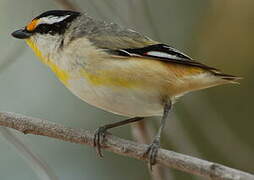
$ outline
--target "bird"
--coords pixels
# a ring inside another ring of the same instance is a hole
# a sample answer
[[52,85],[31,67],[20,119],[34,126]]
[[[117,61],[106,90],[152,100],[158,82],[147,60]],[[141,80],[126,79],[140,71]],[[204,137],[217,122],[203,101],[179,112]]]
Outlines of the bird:
[[160,126],[153,140],[144,153],[151,168],[156,162],[156,158],[160,145],[161,135],[165,126],[166,121],[176,100],[187,93],[207,88],[224,84],[237,83],[240,77],[226,74],[216,68],[209,66],[197,61],[184,53],[171,46],[154,40],[140,33],[117,24],[90,17],[87,13],[67,10],[49,10],[39,15],[33,19],[24,27],[13,32],[12,36],[19,39],[24,39],[43,63],[47,65],[55,74],[62,83],[76,96],[87,103],[103,110],[126,117],[128,119],[101,126],[95,131],[93,141],[97,154],[102,157],[101,146],[109,129],[131,123],[140,121],[147,117],[157,116],[161,117]]

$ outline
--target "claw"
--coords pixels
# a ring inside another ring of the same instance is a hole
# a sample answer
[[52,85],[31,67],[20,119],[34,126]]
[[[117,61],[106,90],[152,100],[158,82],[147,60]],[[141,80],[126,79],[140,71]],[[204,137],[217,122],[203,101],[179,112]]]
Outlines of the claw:
[[148,157],[149,161],[149,165],[151,172],[152,170],[152,166],[156,164],[156,159],[158,151],[160,147],[160,140],[157,138],[154,139],[154,140],[149,146],[144,154],[144,156]]
[[96,150],[96,154],[100,157],[103,157],[103,155],[101,151],[101,144],[103,141],[105,137],[106,132],[106,128],[104,126],[102,127],[98,127],[100,128],[96,129],[93,140],[93,144]]

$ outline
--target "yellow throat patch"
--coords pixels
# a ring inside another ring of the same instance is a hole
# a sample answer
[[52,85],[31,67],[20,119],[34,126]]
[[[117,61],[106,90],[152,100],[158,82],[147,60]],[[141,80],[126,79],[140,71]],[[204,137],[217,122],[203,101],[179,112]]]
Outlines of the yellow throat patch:
[[32,48],[35,53],[43,63],[50,67],[50,68],[56,75],[63,84],[67,86],[68,85],[68,81],[70,78],[70,76],[68,72],[60,68],[49,59],[47,57],[43,56],[41,52],[33,41],[34,40],[28,39],[26,39],[26,43],[28,44],[30,48]]
[[[106,86],[114,88],[115,87],[133,88],[138,86],[138,84],[142,83],[136,80],[131,80],[121,77],[118,70],[112,71],[102,71],[94,73],[89,73],[82,69],[82,70],[79,71],[79,78],[83,78],[88,80],[92,85],[97,86]],[[26,39],[26,43],[28,44],[30,48],[32,48],[35,54],[39,57],[40,61],[47,65],[56,75],[59,79],[65,86],[69,86],[68,82],[73,78],[78,78],[74,76],[71,76],[71,72],[62,69],[54,63],[47,57],[43,56],[42,52],[40,51],[35,42],[31,39]]]

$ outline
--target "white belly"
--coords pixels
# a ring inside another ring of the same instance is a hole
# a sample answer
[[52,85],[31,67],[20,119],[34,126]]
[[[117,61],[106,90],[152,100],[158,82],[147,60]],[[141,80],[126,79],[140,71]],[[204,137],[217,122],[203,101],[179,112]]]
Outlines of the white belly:
[[77,96],[87,103],[110,112],[121,115],[130,117],[134,117],[138,116],[141,117],[154,116],[158,116],[162,115],[163,109],[160,96],[158,92],[147,89],[136,88],[114,87],[108,87],[100,85],[92,85],[84,79],[77,79],[75,80],[70,80],[68,83],[68,88]]

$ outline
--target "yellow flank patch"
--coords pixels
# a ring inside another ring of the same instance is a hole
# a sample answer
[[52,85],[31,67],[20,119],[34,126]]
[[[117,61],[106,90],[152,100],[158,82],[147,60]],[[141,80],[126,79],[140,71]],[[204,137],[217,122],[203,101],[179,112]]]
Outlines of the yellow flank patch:
[[197,67],[189,67],[188,70],[189,68],[189,72],[188,73],[186,71],[187,75],[189,73],[189,74],[193,74],[202,73],[205,71],[201,68]]
[[89,73],[83,70],[80,71],[81,76],[85,78],[92,84],[96,86],[106,86],[117,87],[132,88],[137,86],[138,85],[137,81],[133,80],[125,79],[118,75],[117,72],[101,71],[100,71],[96,73]]
[[43,63],[49,66],[50,68],[56,75],[63,84],[67,86],[68,85],[68,81],[70,78],[70,76],[68,72],[60,68],[50,60],[42,55],[41,51],[37,48],[36,44],[30,39],[27,39],[26,41],[28,45],[29,45],[31,49],[32,48],[35,53]]
[[35,19],[31,21],[26,27],[27,30],[29,31],[33,31],[37,26],[39,20],[37,19]]
[[170,71],[176,75],[177,77],[182,78],[188,76],[196,75],[197,74],[203,73],[206,71],[203,69],[198,67],[186,66],[180,64],[168,63],[167,66],[169,70]]

